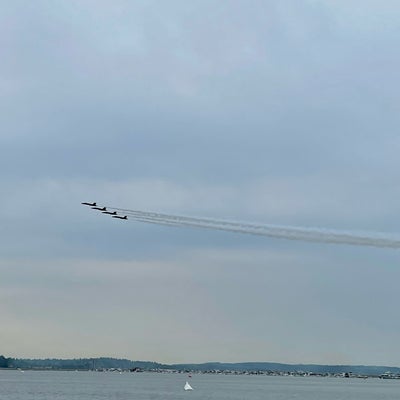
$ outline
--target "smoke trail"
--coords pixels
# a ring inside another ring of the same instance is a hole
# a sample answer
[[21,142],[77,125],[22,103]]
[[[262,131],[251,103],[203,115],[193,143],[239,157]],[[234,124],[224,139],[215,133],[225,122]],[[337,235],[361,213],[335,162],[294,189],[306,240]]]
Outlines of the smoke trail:
[[131,219],[141,222],[148,223],[171,226],[191,227],[255,235],[268,237],[311,242],[316,242],[365,246],[370,246],[384,248],[400,248],[400,238],[392,237],[384,234],[376,233],[357,233],[349,231],[341,231],[316,228],[296,227],[267,224],[257,224],[223,220],[208,218],[201,218],[150,212],[110,207],[106,208],[126,215]]

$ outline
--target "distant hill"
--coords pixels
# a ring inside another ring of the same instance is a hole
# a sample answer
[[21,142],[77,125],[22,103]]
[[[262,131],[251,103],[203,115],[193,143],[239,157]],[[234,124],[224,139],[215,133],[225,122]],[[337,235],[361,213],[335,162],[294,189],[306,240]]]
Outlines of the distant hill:
[[379,375],[389,371],[395,374],[400,373],[400,367],[376,366],[350,365],[328,365],[306,364],[288,364],[265,362],[226,363],[212,362],[213,363],[193,364],[174,364],[169,367],[179,370],[196,370],[200,371],[217,370],[244,371],[265,371],[292,372],[301,371],[321,374],[326,373],[350,373],[370,375]]
[[28,359],[8,358],[8,368],[37,369],[55,369],[59,370],[66,369],[86,369],[84,370],[93,369],[109,369],[113,368],[128,369],[138,368],[146,370],[162,368],[162,364],[144,361],[133,361],[125,359],[121,359],[103,357],[99,358],[64,359]]
[[227,363],[213,362],[198,364],[164,364],[148,361],[133,361],[125,359],[120,359],[104,357],[98,358],[64,359],[29,359],[7,358],[0,356],[0,367],[5,368],[40,369],[53,369],[57,370],[70,369],[82,369],[86,370],[93,369],[138,369],[144,370],[167,369],[172,369],[180,371],[197,371],[201,372],[212,371],[250,371],[300,372],[299,371],[319,374],[330,373],[336,374],[343,373],[351,373],[363,375],[379,375],[389,371],[394,374],[400,374],[400,367],[378,366],[350,365],[328,365],[306,364],[290,364],[263,362]]

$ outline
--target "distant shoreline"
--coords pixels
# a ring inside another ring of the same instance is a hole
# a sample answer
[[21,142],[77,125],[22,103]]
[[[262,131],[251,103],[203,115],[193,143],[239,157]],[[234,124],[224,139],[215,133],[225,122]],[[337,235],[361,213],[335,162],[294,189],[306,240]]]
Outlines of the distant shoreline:
[[190,370],[189,371],[164,369],[160,370],[135,370],[137,371],[114,369],[98,369],[94,370],[90,369],[67,369],[45,368],[28,368],[24,370],[20,368],[11,367],[13,368],[0,368],[0,371],[19,371],[23,372],[27,371],[32,372],[80,372],[109,373],[151,373],[174,374],[185,374],[196,375],[200,374],[244,376],[270,376],[293,377],[306,377],[335,378],[347,378],[370,379],[396,379],[400,380],[400,374],[385,373],[380,375],[364,375],[349,373],[322,373],[296,372],[289,373],[277,371],[241,371],[219,370],[202,371]]
[[361,378],[374,377],[385,379],[400,379],[400,367],[379,366],[347,365],[290,364],[263,362],[227,363],[214,362],[197,364],[164,364],[147,361],[136,361],[106,357],[71,359],[29,359],[7,358],[0,355],[0,369],[7,370],[58,371],[135,372],[178,373],[196,373],[242,375],[296,376],[349,377]]

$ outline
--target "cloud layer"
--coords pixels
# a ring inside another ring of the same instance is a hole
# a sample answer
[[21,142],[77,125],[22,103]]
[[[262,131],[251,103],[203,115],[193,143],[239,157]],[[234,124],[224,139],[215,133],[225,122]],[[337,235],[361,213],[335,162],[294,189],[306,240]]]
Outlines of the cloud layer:
[[164,362],[255,361],[396,364],[400,354],[396,352],[399,327],[391,315],[396,299],[398,251],[296,243],[224,233],[131,224],[100,218],[82,207],[80,201],[95,201],[123,208],[288,225],[319,226],[335,229],[398,232],[398,154],[399,54],[395,50],[400,8],[397,2],[345,1],[175,1],[62,1],[57,3],[41,0],[33,3],[0,1],[0,34],[2,46],[0,69],[2,124],[0,135],[1,158],[0,256],[2,325],[0,335],[5,355],[26,357],[115,355]]

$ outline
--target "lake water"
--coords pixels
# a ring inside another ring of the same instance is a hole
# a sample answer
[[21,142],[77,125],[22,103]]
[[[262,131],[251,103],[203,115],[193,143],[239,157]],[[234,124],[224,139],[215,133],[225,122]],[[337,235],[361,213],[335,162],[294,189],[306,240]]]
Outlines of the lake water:
[[[247,376],[214,375],[194,374],[191,379],[184,374],[136,373],[96,372],[12,371],[0,370],[0,399],[15,400],[120,400],[124,399],[141,400],[178,400],[183,399],[200,400],[282,400],[286,399],[307,400],[400,400],[400,380],[362,379],[299,377]],[[184,392],[183,387],[187,379],[195,390]]]

